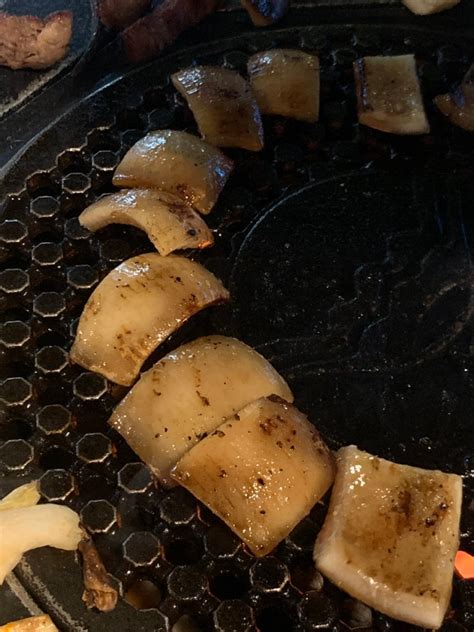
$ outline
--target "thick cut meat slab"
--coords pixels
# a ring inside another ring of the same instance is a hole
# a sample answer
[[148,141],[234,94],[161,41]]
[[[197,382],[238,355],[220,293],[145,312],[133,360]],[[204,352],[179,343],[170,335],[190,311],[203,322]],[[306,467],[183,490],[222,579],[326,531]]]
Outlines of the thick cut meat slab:
[[292,405],[277,398],[269,397],[250,403],[187,453],[178,463],[173,472],[173,477],[217,514],[249,547],[257,557],[270,552],[292,531],[330,487],[334,477],[334,467],[332,455],[309,420]]
[[4,65],[14,69],[28,68],[39,69],[50,67],[63,58],[66,54],[72,33],[72,14],[69,10],[51,14],[44,19],[33,16],[15,16],[0,12],[0,65]]
[[169,45],[174,42],[181,33],[199,22],[216,9],[219,0],[166,0],[151,13],[141,18],[123,32],[123,40],[126,53],[130,62],[136,63],[151,59]]
[[337,473],[327,517],[314,548],[314,557],[317,568],[334,582],[338,587],[372,607],[394,618],[426,628],[440,628],[446,612],[451,594],[454,558],[459,545],[459,524],[461,508],[462,480],[459,476],[394,463],[374,456],[350,446],[339,450],[337,457]]

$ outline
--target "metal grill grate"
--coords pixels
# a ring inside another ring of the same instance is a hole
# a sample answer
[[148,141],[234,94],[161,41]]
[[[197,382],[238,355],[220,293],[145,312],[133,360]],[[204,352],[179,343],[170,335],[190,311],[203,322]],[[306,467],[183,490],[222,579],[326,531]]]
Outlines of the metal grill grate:
[[[301,408],[310,414],[333,447],[352,442],[387,457],[427,467],[439,467],[466,475],[463,546],[473,545],[472,368],[472,272],[463,203],[472,198],[474,169],[472,138],[434,115],[429,99],[462,75],[474,47],[448,34],[393,26],[314,26],[244,35],[169,56],[127,77],[81,104],[37,140],[7,175],[0,238],[1,379],[0,486],[3,492],[37,476],[44,499],[64,503],[79,511],[107,566],[124,592],[139,579],[152,580],[162,593],[158,609],[137,611],[123,602],[107,616],[86,612],[81,603],[81,575],[70,554],[47,550],[29,552],[17,573],[36,599],[66,629],[169,630],[182,615],[191,615],[201,630],[283,632],[324,629],[341,631],[356,622],[360,607],[312,571],[311,550],[326,508],[320,503],[270,557],[256,561],[226,527],[182,489],[158,489],[149,472],[105,421],[126,390],[68,363],[67,354],[83,304],[100,279],[123,259],[152,248],[143,235],[135,229],[113,226],[91,236],[78,225],[77,214],[89,203],[111,190],[111,175],[122,154],[149,129],[167,127],[194,130],[192,117],[169,83],[169,73],[192,62],[217,63],[244,71],[248,54],[277,44],[319,51],[322,63],[322,121],[314,127],[280,119],[265,120],[266,146],[259,156],[232,150],[236,170],[209,220],[218,236],[214,249],[195,255],[226,282],[234,298],[230,307],[217,307],[198,315],[158,350],[160,355],[186,340],[209,332],[236,335],[261,350],[289,380]],[[429,137],[393,138],[357,126],[351,63],[360,54],[416,52],[433,129]],[[443,630],[466,631],[474,626],[473,587],[455,580],[453,611]],[[371,629],[383,631],[411,629],[373,612]]]

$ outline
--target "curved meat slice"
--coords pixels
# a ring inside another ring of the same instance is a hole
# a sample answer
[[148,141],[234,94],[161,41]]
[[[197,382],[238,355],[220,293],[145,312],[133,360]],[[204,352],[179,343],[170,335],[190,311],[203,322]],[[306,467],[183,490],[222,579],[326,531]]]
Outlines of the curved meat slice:
[[455,125],[469,131],[474,131],[474,63],[468,71],[459,87],[452,93],[437,96],[434,101],[439,110]]
[[402,465],[381,459],[350,446],[341,449],[337,456],[337,473],[327,517],[315,544],[314,555],[316,567],[341,589],[370,606],[396,619],[426,628],[436,629],[441,626],[450,600],[455,553],[458,549],[462,491],[462,480],[460,476]]
[[271,25],[283,17],[289,8],[290,0],[241,0],[241,4],[247,11],[254,25],[259,27]]
[[54,504],[45,504],[16,508],[11,508],[0,511],[0,541],[2,545],[0,549],[0,586],[6,576],[16,565],[26,551],[45,546],[50,546],[66,550],[75,550],[82,536],[79,526],[79,516],[73,511],[67,507]]
[[318,121],[319,115],[320,83],[320,66],[318,57],[300,50],[288,49],[274,49],[254,54],[248,61],[248,70],[251,86],[259,107],[262,113],[278,115],[310,122]]
[[402,0],[403,3],[414,13],[418,15],[426,15],[440,12],[451,8],[459,4],[461,0]]
[[313,426],[304,415],[293,406],[273,396],[250,403],[187,453],[178,463],[172,472],[173,477],[221,518],[249,547],[256,556],[267,555],[291,532],[328,490],[334,480],[335,468],[332,455]]
[[176,250],[191,248],[204,248],[214,243],[213,234],[204,221],[197,213],[177,197],[155,190],[141,189],[124,190],[104,197],[84,210],[79,217],[80,224],[93,232],[113,223],[131,225],[146,232],[150,240],[163,257]]
[[156,253],[148,253],[131,258],[120,265],[106,276],[91,295],[81,316],[75,340],[70,353],[71,360],[87,369],[101,374],[114,382],[127,386],[134,382],[145,359],[173,332],[194,314],[208,306],[228,299],[229,294],[220,281],[201,265],[186,258],[172,255],[163,257]]
[[257,152],[263,148],[263,130],[260,111],[249,84],[240,74],[233,70],[217,66],[198,66],[184,69],[172,75],[172,81],[175,87],[186,100],[195,117],[203,139],[216,146],[237,147]]
[[430,131],[428,121],[425,113],[421,91],[416,69],[416,63],[413,55],[401,55],[399,56],[387,56],[365,57],[358,60],[354,63],[359,122],[364,125],[385,132],[396,134],[424,134]]
[[203,214],[210,213],[233,168],[233,163],[219,150],[193,135],[185,132],[169,130],[162,130],[150,133],[140,140],[129,150],[116,169],[113,179],[114,185],[129,188],[156,188],[175,195]]
[[43,19],[31,15],[18,16],[0,12],[0,65],[4,65],[14,69],[26,68],[39,69],[47,68],[55,64],[65,56],[71,39],[73,15],[71,11],[61,11],[49,15]]
[[288,401],[293,401],[292,393],[286,383],[265,358],[237,339],[218,336],[211,336],[198,339],[177,349],[166,356],[144,375],[115,410],[109,422],[125,439],[129,445],[154,471],[165,485],[172,483],[169,472],[181,456],[201,439],[221,424],[224,419],[234,414],[246,404],[262,396],[276,394]]

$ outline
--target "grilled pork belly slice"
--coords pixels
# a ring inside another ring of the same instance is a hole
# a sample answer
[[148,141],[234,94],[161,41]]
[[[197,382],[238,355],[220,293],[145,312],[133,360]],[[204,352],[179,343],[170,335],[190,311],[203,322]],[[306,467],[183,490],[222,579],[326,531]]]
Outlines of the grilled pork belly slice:
[[169,474],[170,470],[181,457],[202,438],[214,430],[228,417],[253,400],[274,393],[289,401],[293,399],[292,394],[286,383],[264,357],[236,339],[219,336],[202,337],[180,347],[166,356],[147,372],[142,377],[115,410],[109,422],[124,438],[132,449],[149,465],[165,486],[173,483]]
[[241,0],[241,4],[247,11],[254,25],[259,27],[271,25],[283,17],[289,8],[290,0]]
[[134,382],[145,359],[174,331],[193,315],[207,306],[228,299],[229,294],[218,279],[201,265],[186,258],[172,255],[163,257],[156,253],[148,253],[131,258],[120,265],[106,276],[91,295],[81,315],[75,340],[70,353],[71,360],[85,368],[103,375],[114,382],[127,386]]
[[203,139],[216,146],[237,147],[257,152],[263,148],[263,130],[260,111],[249,84],[240,74],[227,68],[216,66],[198,66],[184,69],[172,75],[172,81],[175,87],[186,100],[195,117]]
[[126,188],[156,188],[175,195],[203,214],[210,213],[233,168],[233,163],[221,151],[198,138],[185,132],[170,130],[162,130],[150,133],[140,140],[129,150],[116,169],[113,179],[114,185]]
[[248,72],[252,89],[262,114],[274,114],[310,122],[318,121],[319,113],[320,85],[320,69],[318,57],[299,50],[289,49],[275,49],[254,54],[248,61]]
[[381,131],[395,134],[408,135],[424,134],[430,131],[424,108],[419,81],[417,76],[415,59],[413,55],[402,55],[398,56],[387,56],[365,57],[358,60],[354,63],[354,68],[358,106],[359,123]]
[[460,0],[401,0],[412,12],[418,15],[424,15],[436,13],[449,9],[459,4]]
[[42,69],[50,67],[65,57],[71,38],[73,17],[71,11],[62,11],[51,14],[43,19],[28,15],[19,16],[0,12],[0,65],[4,65],[14,69],[28,68],[37,69]]
[[95,231],[114,223],[130,225],[138,228],[146,232],[150,240],[163,257],[176,250],[191,248],[202,248],[212,245],[214,241],[213,234],[204,221],[197,213],[177,197],[156,190],[140,189],[133,189],[106,196],[84,210],[79,217],[79,223],[91,231]]
[[376,457],[350,446],[340,450],[337,455],[337,473],[327,518],[315,544],[314,555],[316,567],[340,588],[368,605],[396,619],[431,629],[441,627],[450,600],[454,560],[459,542],[459,527],[462,493],[462,480],[459,476],[397,464]]
[[305,416],[289,403],[270,397],[250,403],[187,453],[178,463],[172,472],[173,477],[221,518],[249,547],[256,556],[262,556],[272,551],[310,511],[331,486],[334,476],[334,467],[332,455],[315,429]]
[[474,131],[474,63],[468,71],[459,87],[452,93],[441,95],[435,98],[434,101],[439,110],[455,125],[469,131]]

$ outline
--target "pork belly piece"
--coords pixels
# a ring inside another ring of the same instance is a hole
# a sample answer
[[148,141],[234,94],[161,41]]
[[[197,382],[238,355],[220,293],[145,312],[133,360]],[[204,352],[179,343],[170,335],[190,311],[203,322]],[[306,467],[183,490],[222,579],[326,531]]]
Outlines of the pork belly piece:
[[54,624],[48,615],[42,615],[14,621],[0,627],[0,632],[59,632],[57,627]]
[[449,9],[460,3],[460,0],[401,0],[412,12],[418,15],[424,15],[436,13]]
[[314,555],[316,567],[340,588],[366,604],[396,619],[423,627],[436,629],[441,626],[450,600],[454,559],[458,548],[462,490],[462,479],[456,475],[398,464],[373,456],[349,445],[337,453],[337,473],[327,517],[315,544]]
[[193,135],[185,132],[170,130],[162,130],[150,133],[140,140],[128,151],[115,171],[113,182],[116,186],[128,188],[156,188],[175,195],[203,214],[210,213],[233,168],[233,162],[219,150]]
[[201,134],[204,140],[216,146],[237,147],[257,152],[263,148],[263,130],[260,111],[249,84],[238,72],[219,66],[197,66],[184,69],[172,75],[172,81],[175,87],[186,100],[195,117]]
[[149,60],[175,41],[180,34],[196,24],[215,11],[220,0],[165,0],[154,9],[154,11],[138,20],[123,32],[122,37],[128,60],[132,63],[137,63]]
[[43,19],[28,15],[18,16],[0,12],[0,64],[15,69],[27,68],[36,69],[42,69],[50,67],[65,57],[71,38],[73,17],[71,11],[62,11],[51,14]]
[[101,374],[114,382],[127,386],[134,382],[145,359],[174,331],[193,315],[208,306],[227,299],[230,295],[218,279],[201,265],[186,258],[172,255],[163,257],[156,253],[148,253],[131,258],[118,266],[104,278],[91,295],[81,315],[75,340],[70,353],[70,360],[85,368]]
[[278,115],[310,122],[318,121],[319,115],[320,83],[320,66],[318,57],[300,50],[288,49],[274,49],[254,54],[248,61],[248,70],[251,86],[259,107],[262,113]]
[[424,134],[430,131],[424,108],[419,81],[417,76],[415,59],[413,55],[365,57],[355,61],[354,67],[358,105],[359,122],[364,125],[385,132],[404,135]]
[[468,71],[463,80],[460,86],[451,93],[437,96],[434,101],[439,110],[455,125],[469,131],[474,131],[474,63]]
[[120,30],[132,24],[141,17],[150,6],[150,0],[99,0],[98,9],[98,14],[101,21],[106,27],[117,30]]
[[262,556],[272,551],[310,511],[331,486],[334,476],[334,467],[332,455],[315,429],[305,416],[292,405],[277,398],[269,397],[250,403],[189,451],[177,464],[171,475],[223,520],[249,547],[256,556]]
[[241,0],[241,4],[247,11],[254,25],[259,27],[268,26],[276,22],[283,17],[289,8],[290,0]]
[[90,231],[95,231],[114,223],[130,225],[145,231],[150,240],[163,257],[176,250],[191,248],[204,248],[213,244],[214,240],[212,232],[201,217],[181,200],[175,196],[155,190],[139,189],[133,189],[106,196],[84,210],[79,217],[79,222]]
[[115,410],[109,422],[122,436],[143,461],[151,467],[164,485],[174,484],[169,474],[172,467],[191,447],[245,405],[262,396],[276,394],[289,401],[293,400],[292,394],[286,383],[264,357],[236,339],[219,336],[202,337],[180,347],[166,356],[147,372],[142,377]]

